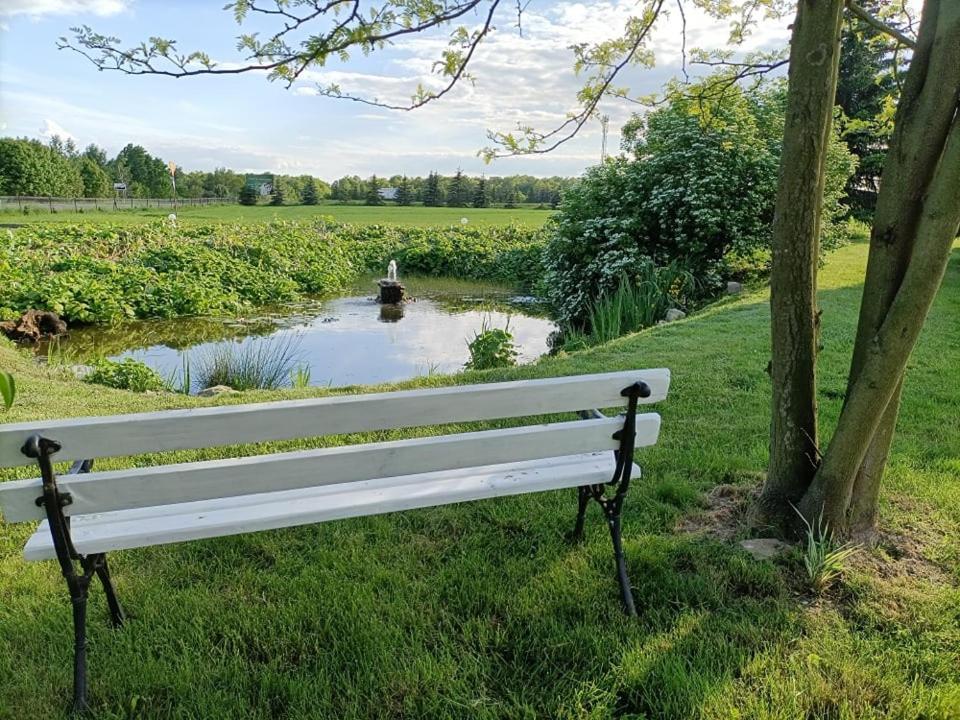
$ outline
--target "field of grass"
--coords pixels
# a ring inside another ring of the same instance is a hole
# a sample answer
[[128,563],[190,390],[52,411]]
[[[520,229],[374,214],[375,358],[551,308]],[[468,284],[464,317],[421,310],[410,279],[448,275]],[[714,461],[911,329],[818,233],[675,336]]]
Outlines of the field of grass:
[[[274,220],[308,220],[319,215],[331,216],[338,222],[361,224],[390,224],[406,226],[443,226],[460,223],[465,216],[469,225],[484,226],[498,226],[514,224],[539,227],[552,215],[552,211],[526,207],[513,209],[495,208],[480,209],[412,206],[407,207],[393,206],[330,205],[273,207],[268,205],[249,207],[237,205],[221,205],[202,207],[187,207],[177,211],[178,221],[187,222],[259,223]],[[72,223],[108,222],[137,224],[165,218],[171,213],[169,209],[139,209],[113,212],[39,212],[26,215],[15,213],[0,213],[0,224],[23,224],[39,222]]]
[[[595,508],[590,510],[587,542],[573,546],[563,539],[575,514],[575,492],[562,491],[114,554],[111,560],[121,598],[134,617],[119,632],[108,629],[103,598],[92,593],[90,674],[92,703],[100,718],[677,718],[839,719],[960,717],[960,388],[960,247],[911,363],[882,503],[885,541],[878,550],[861,552],[837,589],[817,599],[805,589],[797,553],[774,563],[753,561],[732,544],[679,530],[678,524],[701,511],[708,492],[723,485],[731,495],[755,489],[764,466],[768,433],[768,305],[765,291],[725,301],[683,320],[519,369],[414,380],[405,387],[668,366],[674,373],[659,446],[637,454],[645,476],[632,486],[624,517],[625,546],[639,618],[626,618],[620,610],[608,536]],[[19,553],[33,527],[0,525],[0,719],[62,717],[70,689],[70,611],[64,584],[54,563],[24,564]],[[3,421],[211,404],[209,400],[164,395],[140,396],[68,380],[1,346],[0,367],[17,373],[21,395]],[[833,253],[821,273],[823,324],[820,394],[827,432],[840,411],[867,249],[860,243]],[[323,394],[320,390],[244,393],[242,401]]]

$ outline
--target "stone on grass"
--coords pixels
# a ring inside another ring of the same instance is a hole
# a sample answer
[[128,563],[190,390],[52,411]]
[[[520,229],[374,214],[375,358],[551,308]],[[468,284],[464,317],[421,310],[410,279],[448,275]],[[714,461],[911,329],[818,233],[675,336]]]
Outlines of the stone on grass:
[[737,282],[733,281],[728,281],[726,289],[726,293],[730,295],[734,295],[739,294],[743,291],[743,287],[742,283]]
[[217,385],[206,388],[198,392],[198,397],[212,397],[227,394],[233,394],[238,392],[231,387],[224,385]]
[[94,371],[94,369],[91,365],[81,364],[74,364],[66,366],[66,369],[78,379],[84,379]]
[[744,540],[739,543],[740,547],[757,560],[771,560],[785,553],[790,547],[790,545],[780,540],[773,538],[754,538]]
[[686,317],[686,313],[676,308],[672,308],[666,311],[665,318],[664,318],[667,322],[671,322],[676,321],[682,319]]

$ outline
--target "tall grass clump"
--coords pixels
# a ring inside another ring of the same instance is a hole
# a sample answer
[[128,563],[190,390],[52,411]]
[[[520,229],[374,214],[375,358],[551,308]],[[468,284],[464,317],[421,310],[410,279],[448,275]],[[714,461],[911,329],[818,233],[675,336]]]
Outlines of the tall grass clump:
[[290,383],[292,388],[297,389],[302,389],[308,387],[311,381],[311,369],[309,365],[305,363],[297,365],[290,373]]
[[202,388],[224,385],[236,390],[277,389],[287,384],[298,360],[299,336],[285,334],[240,344],[221,342],[196,358],[193,374]]
[[678,262],[674,262],[659,268],[645,264],[633,279],[623,274],[615,290],[602,294],[596,299],[588,303],[584,328],[569,328],[565,334],[565,346],[570,349],[604,343],[621,336],[653,325],[664,316],[669,309],[683,303],[684,299],[696,284],[693,275]]
[[848,559],[860,548],[856,545],[848,543],[838,545],[835,541],[833,534],[823,519],[822,512],[815,525],[794,508],[805,526],[805,542],[803,552],[804,567],[810,588],[818,595],[824,593],[842,576]]

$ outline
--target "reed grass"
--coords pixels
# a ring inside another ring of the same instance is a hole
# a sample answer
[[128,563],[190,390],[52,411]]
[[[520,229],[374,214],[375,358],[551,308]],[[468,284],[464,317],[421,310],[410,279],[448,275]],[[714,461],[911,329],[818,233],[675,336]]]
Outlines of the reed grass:
[[201,388],[224,385],[240,391],[260,389],[274,390],[286,386],[299,359],[299,347],[301,339],[298,335],[284,334],[240,343],[228,342],[218,343],[205,353],[198,354],[193,372]]
[[570,349],[600,344],[653,325],[664,316],[669,309],[683,304],[683,300],[695,286],[695,280],[691,273],[677,262],[661,267],[645,266],[637,277],[633,278],[623,275],[614,291],[601,294],[597,299],[589,304],[585,329],[572,328],[567,330],[565,345]]

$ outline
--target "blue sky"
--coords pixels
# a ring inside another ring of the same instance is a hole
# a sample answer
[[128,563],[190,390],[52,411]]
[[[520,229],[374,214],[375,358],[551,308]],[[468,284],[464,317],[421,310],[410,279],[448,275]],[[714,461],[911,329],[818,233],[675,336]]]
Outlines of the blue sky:
[[[635,3],[628,0],[584,0],[580,2],[533,0],[524,17],[524,34],[519,35],[507,8],[472,64],[476,84],[465,84],[440,101],[409,114],[315,96],[315,84],[339,83],[346,91],[397,101],[408,99],[419,81],[431,82],[430,67],[446,40],[437,36],[422,37],[379,53],[314,70],[291,90],[257,75],[186,78],[138,77],[98,71],[81,56],[54,48],[57,38],[79,23],[121,38],[126,46],[154,34],[176,39],[181,50],[205,49],[217,62],[239,61],[234,45],[239,28],[220,0],[0,0],[0,135],[43,137],[56,133],[72,136],[81,147],[93,141],[113,153],[131,141],[189,170],[226,166],[244,172],[308,173],[330,180],[343,175],[452,173],[459,167],[471,174],[576,175],[599,159],[600,125],[593,122],[578,138],[547,156],[502,159],[486,166],[475,154],[486,144],[486,130],[511,130],[519,121],[550,129],[574,106],[577,80],[572,71],[571,43],[598,41],[621,29]],[[679,17],[667,17],[654,38],[657,68],[632,70],[626,81],[636,94],[651,92],[680,71]],[[688,11],[688,46],[720,47],[726,38],[726,25]],[[782,46],[787,38],[786,21],[766,21],[749,42],[749,48]],[[602,109],[611,116],[611,148],[618,147],[618,129],[632,109],[613,100]]]

